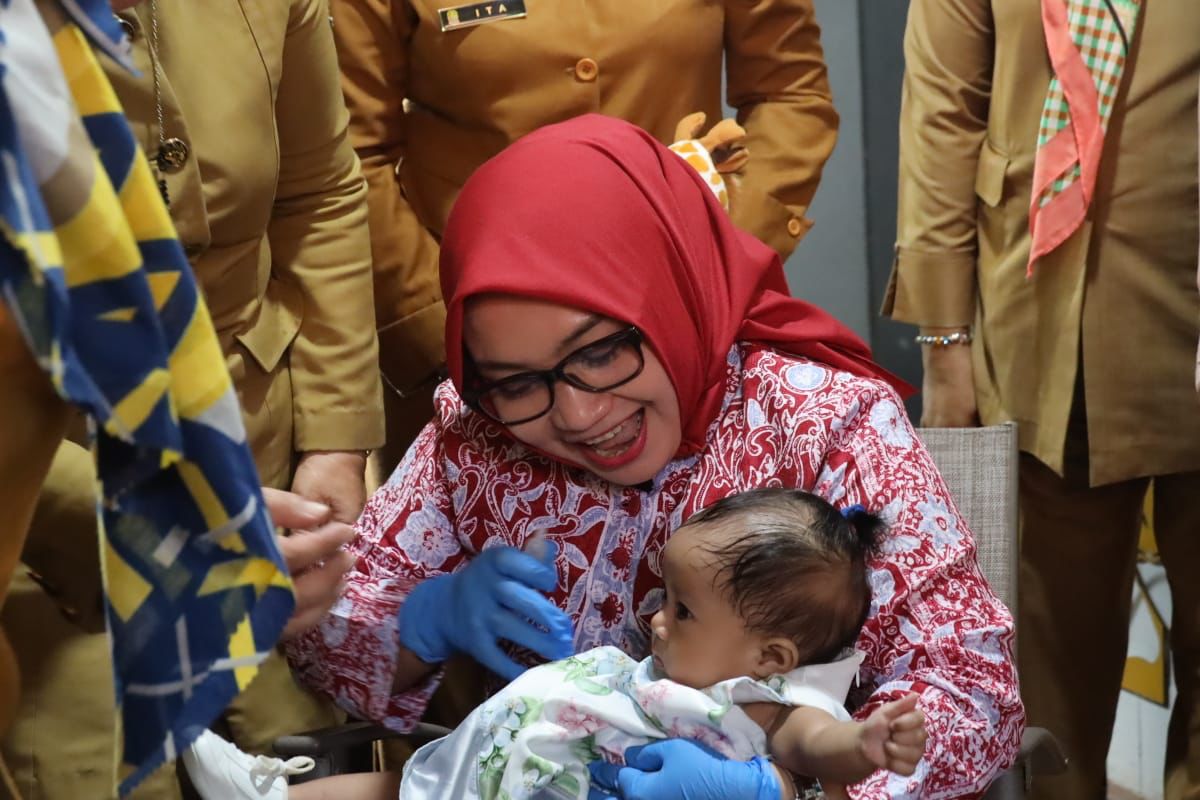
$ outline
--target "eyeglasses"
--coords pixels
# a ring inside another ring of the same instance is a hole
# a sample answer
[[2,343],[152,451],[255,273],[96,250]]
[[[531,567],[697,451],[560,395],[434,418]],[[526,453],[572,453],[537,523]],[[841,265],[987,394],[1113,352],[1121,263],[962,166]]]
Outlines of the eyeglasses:
[[502,425],[516,425],[531,421],[549,412],[555,401],[554,386],[559,380],[582,390],[595,393],[609,391],[631,381],[640,374],[644,366],[643,335],[636,327],[630,327],[575,350],[549,370],[521,372],[496,381],[469,388],[464,393],[465,402]]

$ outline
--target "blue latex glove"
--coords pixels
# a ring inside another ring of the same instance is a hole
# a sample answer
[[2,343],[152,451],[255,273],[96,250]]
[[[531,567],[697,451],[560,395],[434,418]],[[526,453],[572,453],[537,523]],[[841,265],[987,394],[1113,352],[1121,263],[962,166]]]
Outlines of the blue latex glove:
[[497,643],[502,639],[526,648],[550,660],[564,659],[573,653],[573,627],[569,617],[540,593],[555,590],[558,576],[553,564],[558,549],[549,541],[540,560],[510,546],[484,549],[459,572],[427,579],[415,587],[400,610],[399,642],[423,661],[437,664],[457,652],[466,653],[505,679],[512,680],[527,668],[514,662]]
[[629,748],[625,751],[625,766],[599,761],[590,763],[591,784],[588,800],[779,800],[782,788],[771,761],[760,756],[746,762],[729,759],[701,743],[685,739],[669,739]]

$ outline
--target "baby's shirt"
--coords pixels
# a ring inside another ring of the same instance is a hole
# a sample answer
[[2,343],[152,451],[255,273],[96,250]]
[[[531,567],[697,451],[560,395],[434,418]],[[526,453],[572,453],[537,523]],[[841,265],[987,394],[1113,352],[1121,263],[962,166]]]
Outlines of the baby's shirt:
[[424,798],[481,798],[485,800],[518,800],[548,798],[586,800],[589,786],[587,763],[599,759],[621,762],[626,748],[668,738],[696,739],[732,759],[745,760],[767,753],[766,733],[738,707],[743,704],[763,702],[820,708],[841,721],[851,718],[843,706],[864,654],[851,650],[835,662],[808,666],[760,681],[744,676],[699,691],[661,677],[649,657],[639,663],[614,647],[599,647],[565,660],[533,667],[481,705],[449,736],[421,747],[405,765],[400,796],[406,800]]

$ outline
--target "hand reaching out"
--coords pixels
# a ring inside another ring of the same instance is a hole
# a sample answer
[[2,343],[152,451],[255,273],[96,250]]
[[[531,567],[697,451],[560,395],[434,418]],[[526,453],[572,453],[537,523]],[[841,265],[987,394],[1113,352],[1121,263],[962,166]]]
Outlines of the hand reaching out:
[[281,640],[286,640],[316,625],[337,599],[343,577],[353,563],[353,555],[343,548],[355,537],[352,526],[332,519],[333,510],[324,504],[309,500],[295,493],[263,487],[264,501],[276,526],[294,531],[291,535],[277,537],[277,542],[292,579],[295,602],[293,613],[281,636]]
[[924,714],[917,706],[918,694],[911,693],[900,699],[884,704],[873,712],[862,724],[860,739],[860,749],[863,756],[877,767],[905,776],[913,774],[917,764],[923,756],[927,737]]
[[333,520],[352,525],[358,518],[366,502],[365,474],[366,454],[359,451],[310,451],[302,454],[296,469],[291,490],[302,497],[327,505],[332,511]]

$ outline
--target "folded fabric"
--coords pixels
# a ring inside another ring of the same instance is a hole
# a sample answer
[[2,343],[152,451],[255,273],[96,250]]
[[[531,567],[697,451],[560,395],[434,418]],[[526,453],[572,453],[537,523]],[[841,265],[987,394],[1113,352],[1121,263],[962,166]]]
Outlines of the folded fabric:
[[73,0],[35,5],[34,0],[0,0],[0,294],[59,394],[88,413],[95,435],[106,602],[118,703],[123,716],[124,754],[122,794],[199,734],[249,682],[276,641],[293,607],[291,587],[263,501],[236,398],[213,327],[150,171],[91,46],[126,64],[124,44],[107,0]]

